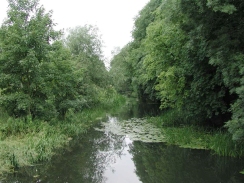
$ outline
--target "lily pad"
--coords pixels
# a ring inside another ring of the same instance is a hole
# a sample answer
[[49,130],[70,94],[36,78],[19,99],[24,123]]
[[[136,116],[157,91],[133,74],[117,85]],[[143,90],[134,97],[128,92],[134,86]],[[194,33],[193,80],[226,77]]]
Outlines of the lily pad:
[[151,142],[165,142],[165,139],[161,131],[156,126],[152,124],[147,122],[146,119],[138,118],[133,118],[129,120],[121,120],[121,121],[114,117],[110,117],[108,121],[106,122],[102,122],[102,128],[99,129],[97,128],[94,130],[103,131],[106,133],[110,133],[109,132],[117,135],[121,135],[129,137],[132,141],[141,141],[150,143]]

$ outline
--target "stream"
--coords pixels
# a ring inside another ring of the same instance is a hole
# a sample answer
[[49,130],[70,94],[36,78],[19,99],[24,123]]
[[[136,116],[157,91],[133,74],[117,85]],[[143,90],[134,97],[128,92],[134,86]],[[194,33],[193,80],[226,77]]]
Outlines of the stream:
[[[124,111],[117,114],[109,114],[92,128],[85,135],[74,142],[69,149],[64,150],[54,157],[50,162],[30,167],[25,167],[20,169],[14,174],[7,177],[2,183],[94,183],[244,183],[244,175],[239,173],[244,167],[244,159],[221,157],[213,155],[207,150],[186,149],[171,145],[167,145],[160,141],[162,137],[157,130],[150,126],[139,127],[140,123],[143,119],[142,117],[148,114],[153,116],[154,112],[150,106],[146,108],[138,107],[133,109],[129,108]],[[138,128],[128,127],[129,124],[138,125]],[[150,135],[153,132],[156,136]]]

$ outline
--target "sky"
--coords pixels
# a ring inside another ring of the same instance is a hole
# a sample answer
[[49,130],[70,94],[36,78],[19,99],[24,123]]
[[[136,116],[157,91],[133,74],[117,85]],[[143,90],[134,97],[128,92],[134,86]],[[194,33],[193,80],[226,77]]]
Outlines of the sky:
[[[98,27],[104,43],[104,47],[103,49],[104,55],[109,61],[111,58],[111,52],[116,46],[121,48],[128,43],[131,39],[131,32],[133,29],[134,18],[138,15],[139,11],[150,1],[148,0],[40,0],[40,4],[44,6],[47,11],[53,10],[53,18],[55,23],[57,23],[56,30],[71,28],[78,26],[82,26],[86,24],[95,25]],[[6,0],[0,0],[0,23],[2,23],[3,19],[6,18],[6,13],[8,4]]]

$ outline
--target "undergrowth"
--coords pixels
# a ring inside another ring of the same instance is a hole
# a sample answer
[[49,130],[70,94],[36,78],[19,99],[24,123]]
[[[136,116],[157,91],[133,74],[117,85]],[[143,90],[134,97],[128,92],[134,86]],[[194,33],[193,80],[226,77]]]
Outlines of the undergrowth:
[[117,98],[109,99],[105,104],[95,108],[89,109],[84,109],[82,112],[76,113],[71,110],[70,109],[65,119],[63,120],[54,119],[48,122],[40,120],[32,120],[31,118],[19,119],[12,118],[3,113],[0,114],[0,178],[3,177],[7,173],[14,172],[16,168],[26,166],[30,166],[37,163],[50,160],[55,153],[62,148],[68,147],[70,141],[74,138],[78,137],[82,134],[86,133],[89,127],[95,123],[99,119],[106,116],[107,110],[103,109],[105,105],[108,109],[109,104],[113,110],[117,107],[125,102],[124,98],[118,95]]
[[148,121],[155,124],[161,129],[165,136],[165,139],[167,143],[176,145],[187,148],[206,149],[211,150],[215,154],[222,156],[240,157],[244,156],[244,141],[233,141],[230,133],[225,129],[212,129],[210,130],[204,127],[198,126],[194,122],[190,121],[187,125],[187,119],[181,116],[182,114],[172,110],[165,112],[162,116],[152,117],[148,118]]

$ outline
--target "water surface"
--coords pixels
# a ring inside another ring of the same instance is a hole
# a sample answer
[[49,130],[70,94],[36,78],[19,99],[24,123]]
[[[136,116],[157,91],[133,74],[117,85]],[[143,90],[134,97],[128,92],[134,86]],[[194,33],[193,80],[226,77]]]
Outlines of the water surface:
[[109,115],[99,123],[96,127],[92,128],[83,136],[78,140],[67,150],[54,157],[50,162],[31,167],[20,168],[17,173],[8,177],[3,183],[33,183],[37,182],[50,183],[207,183],[244,183],[244,176],[238,172],[244,168],[243,159],[218,157],[213,155],[208,151],[204,150],[199,150],[185,149],[174,146],[170,146],[160,142],[145,142],[138,140],[134,141],[130,138],[131,132],[127,134],[117,134],[109,129],[103,130],[96,130],[104,128],[104,123],[112,123],[115,125],[125,120],[129,121],[133,117],[142,117],[144,112],[136,112],[129,108],[126,112],[124,111],[115,115]]

